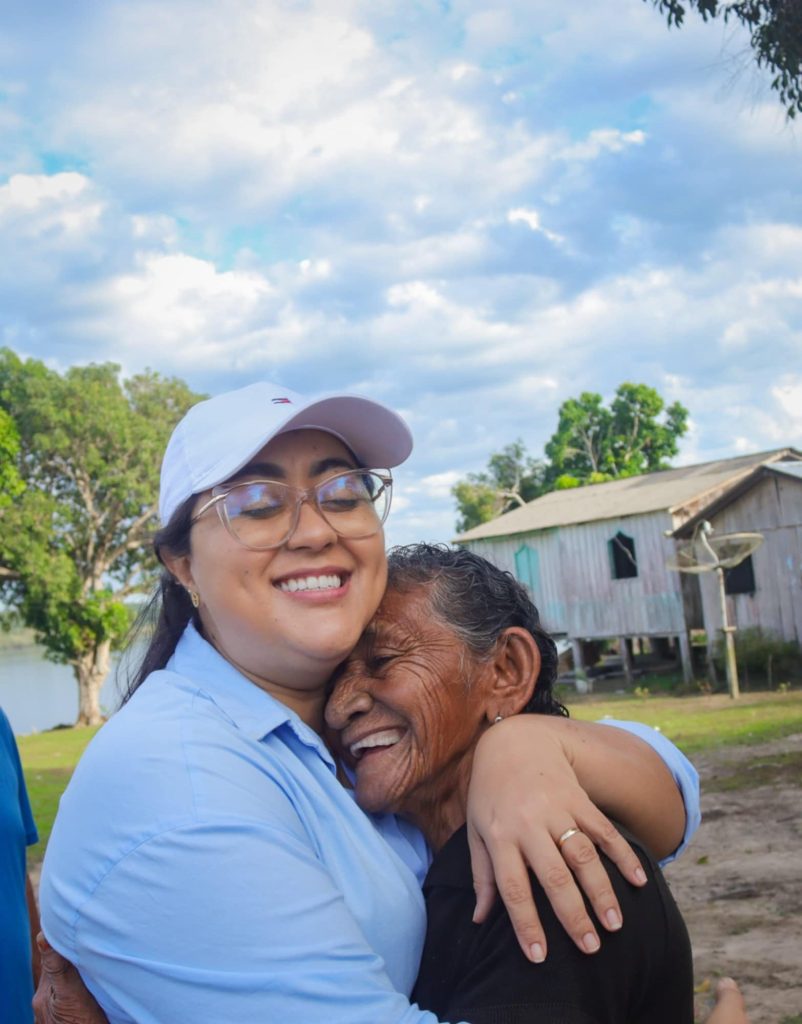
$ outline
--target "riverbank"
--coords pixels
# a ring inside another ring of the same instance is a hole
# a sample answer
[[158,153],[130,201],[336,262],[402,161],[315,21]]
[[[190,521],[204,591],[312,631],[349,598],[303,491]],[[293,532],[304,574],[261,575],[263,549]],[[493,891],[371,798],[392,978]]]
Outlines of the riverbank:
[[[8,647],[0,651],[0,705],[8,718],[16,737],[42,733],[60,726],[72,725],[76,722],[79,708],[78,687],[72,667],[47,660],[42,646],[30,646]],[[104,714],[111,714],[119,705],[121,687],[117,680],[116,665],[101,688],[100,704]]]
[[16,628],[8,631],[0,630],[0,651],[9,650],[23,650],[36,648],[34,629],[24,628]]

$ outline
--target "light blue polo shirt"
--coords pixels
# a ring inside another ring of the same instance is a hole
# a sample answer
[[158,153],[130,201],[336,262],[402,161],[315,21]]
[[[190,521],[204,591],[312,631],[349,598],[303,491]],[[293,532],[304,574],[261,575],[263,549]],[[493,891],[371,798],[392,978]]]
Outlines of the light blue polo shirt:
[[135,1021],[139,1024],[267,1024],[436,1024],[436,1018],[407,1002],[417,972],[425,926],[421,882],[429,861],[420,833],[392,816],[367,817],[337,780],[333,760],[318,736],[283,705],[248,681],[189,626],[166,669],[153,674],[89,745],[64,795],[45,858],[40,893],[43,929],[53,945],[76,964],[113,1024]]
[[682,796],[685,808],[686,819],[683,839],[679,847],[670,855],[660,861],[660,865],[664,866],[677,858],[684,850],[701,823],[700,782],[698,772],[688,758],[669,740],[656,729],[648,725],[642,723],[603,718],[597,724],[610,725],[632,733],[648,743],[664,761],[671,772]]
[[65,792],[46,855],[40,890],[43,929],[53,945],[74,962],[111,1021],[145,1024],[266,1024],[379,1024],[435,1024],[435,1017],[410,1005],[407,997],[417,973],[426,920],[420,883],[429,859],[419,832],[390,816],[369,819],[337,780],[333,760],[317,735],[283,706],[246,679],[190,627],[165,670],[153,674],[92,741]]

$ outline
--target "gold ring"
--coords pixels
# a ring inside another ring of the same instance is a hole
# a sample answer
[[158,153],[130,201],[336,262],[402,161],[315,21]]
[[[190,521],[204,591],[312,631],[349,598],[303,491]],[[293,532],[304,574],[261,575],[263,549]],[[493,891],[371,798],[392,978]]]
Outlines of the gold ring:
[[571,827],[564,832],[557,840],[557,845],[561,850],[563,845],[568,839],[577,834],[580,834],[581,830],[575,827]]

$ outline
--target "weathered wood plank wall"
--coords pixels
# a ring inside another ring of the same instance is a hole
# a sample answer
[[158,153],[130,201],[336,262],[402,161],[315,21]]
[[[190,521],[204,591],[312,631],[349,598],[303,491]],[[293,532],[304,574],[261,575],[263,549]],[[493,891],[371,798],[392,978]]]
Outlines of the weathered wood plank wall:
[[[742,532],[759,532],[764,534],[764,543],[752,555],[756,587],[755,594],[728,595],[728,614],[731,624],[740,628],[757,627],[802,644],[802,481],[772,473],[713,518],[711,522],[717,533]],[[699,579],[707,632],[721,630],[720,598],[715,574],[707,573]]]
[[[510,537],[468,542],[466,546],[516,575],[516,553],[525,545],[537,552],[538,577],[533,586],[533,595],[547,629],[573,638],[596,639],[622,636],[675,635],[686,629],[680,576],[664,566],[674,549],[674,542],[663,535],[673,525],[666,511],[539,531]],[[613,579],[607,543],[620,531],[634,539],[639,576],[629,579]]]

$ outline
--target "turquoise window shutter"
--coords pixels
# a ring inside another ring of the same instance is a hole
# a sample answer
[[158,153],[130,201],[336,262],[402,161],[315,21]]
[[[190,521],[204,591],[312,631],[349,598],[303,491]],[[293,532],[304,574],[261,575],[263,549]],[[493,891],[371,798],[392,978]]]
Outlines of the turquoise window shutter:
[[515,572],[517,580],[528,590],[532,598],[536,600],[540,587],[539,552],[524,544],[515,554]]

